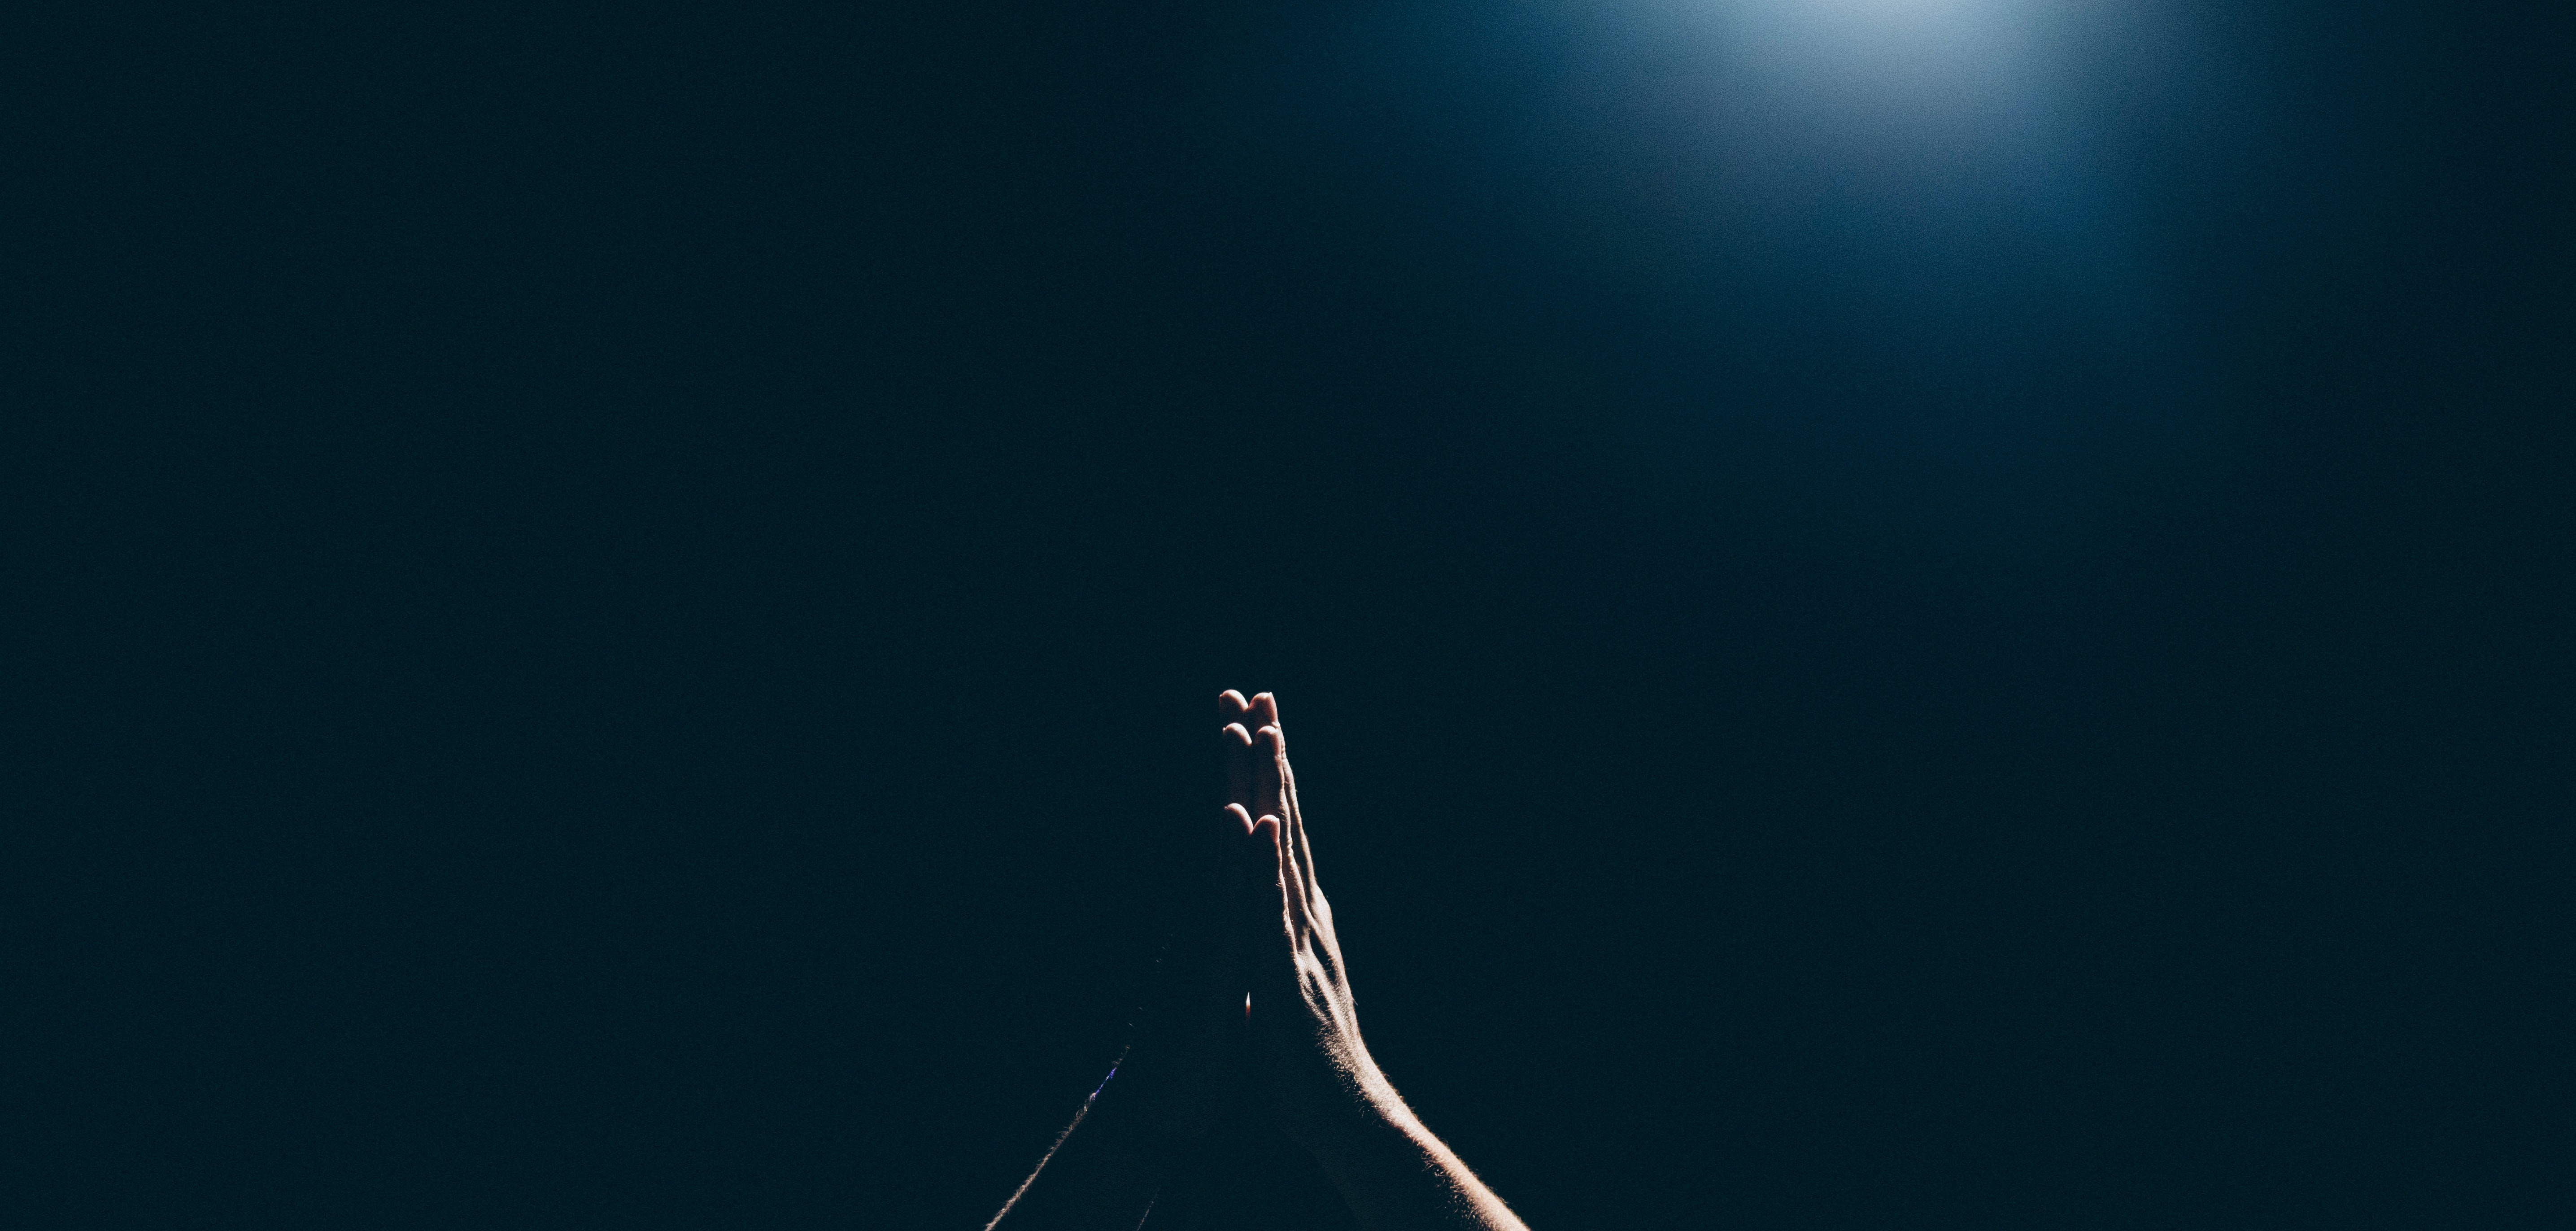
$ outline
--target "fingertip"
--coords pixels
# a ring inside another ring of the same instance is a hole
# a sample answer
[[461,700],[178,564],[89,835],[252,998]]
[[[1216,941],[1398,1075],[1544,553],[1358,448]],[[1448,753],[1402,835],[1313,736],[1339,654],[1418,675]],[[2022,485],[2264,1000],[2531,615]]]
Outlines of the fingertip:
[[1238,689],[1225,689],[1219,695],[1219,710],[1222,718],[1231,718],[1239,716],[1251,708],[1251,704]]
[[1251,748],[1254,742],[1252,735],[1241,722],[1232,722],[1221,729],[1221,737],[1230,737],[1243,748]]
[[1246,704],[1247,708],[1257,710],[1261,721],[1264,725],[1276,725],[1279,721],[1277,701],[1274,693],[1266,691],[1254,695]]
[[1236,837],[1249,837],[1255,832],[1256,824],[1245,806],[1239,803],[1227,803],[1223,809],[1232,824]]

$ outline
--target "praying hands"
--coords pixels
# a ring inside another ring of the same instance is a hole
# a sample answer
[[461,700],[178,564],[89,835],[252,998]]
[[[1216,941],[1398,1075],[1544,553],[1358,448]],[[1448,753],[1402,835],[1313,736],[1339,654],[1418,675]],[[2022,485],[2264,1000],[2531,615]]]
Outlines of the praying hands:
[[1218,744],[1228,795],[1210,829],[1201,905],[1172,947],[1164,990],[1143,1016],[1129,1050],[986,1231],[1133,1230],[1147,1223],[1164,1182],[1231,1099],[1256,1109],[1315,1160],[1366,1231],[1527,1231],[1524,1225],[1414,1114],[1377,1066],[1362,1037],[1340,939],[1320,882],[1273,695],[1220,694]]

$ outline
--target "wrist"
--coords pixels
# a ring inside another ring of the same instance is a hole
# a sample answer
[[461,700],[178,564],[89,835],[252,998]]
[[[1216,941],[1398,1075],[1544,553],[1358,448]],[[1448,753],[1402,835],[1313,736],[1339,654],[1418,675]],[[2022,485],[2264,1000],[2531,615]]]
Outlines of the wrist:
[[1416,1137],[1423,1127],[1408,1105],[1389,1087],[1380,1082],[1376,1088],[1355,1094],[1340,1115],[1326,1125],[1316,1144],[1318,1152],[1379,1153]]
[[1319,1159],[1332,1155],[1380,1152],[1390,1141],[1411,1136],[1420,1126],[1407,1104],[1364,1054],[1356,1064],[1337,1072],[1330,1095],[1304,1100],[1304,1114],[1293,1116],[1284,1127]]
[[1358,1101],[1330,1129],[1305,1143],[1320,1169],[1348,1203],[1364,1228],[1445,1226],[1434,1210],[1447,1204],[1449,1188],[1436,1180],[1442,1174],[1441,1147],[1402,1101],[1388,1094]]
[[1476,1228],[1482,1231],[1526,1231],[1525,1225],[1428,1129],[1392,1089],[1381,1084],[1339,1131],[1311,1148],[1321,1169],[1343,1196],[1365,1231],[1399,1228]]

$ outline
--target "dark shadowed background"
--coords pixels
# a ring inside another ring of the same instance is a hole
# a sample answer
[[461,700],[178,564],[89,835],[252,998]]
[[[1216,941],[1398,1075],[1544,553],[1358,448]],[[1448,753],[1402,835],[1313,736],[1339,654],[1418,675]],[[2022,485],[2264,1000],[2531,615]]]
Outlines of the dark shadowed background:
[[6,1184],[31,1226],[980,1226],[1108,1067],[1169,912],[1183,835],[1212,807],[1207,731],[1217,689],[1279,692],[1373,1047],[1421,1112],[1536,1227],[2563,1226],[2541,1184],[2569,1151],[2565,933],[2572,721],[2566,49],[2513,10],[1994,0],[1405,4],[458,9],[435,15],[85,15],[15,78],[9,507],[8,956],[19,971]]

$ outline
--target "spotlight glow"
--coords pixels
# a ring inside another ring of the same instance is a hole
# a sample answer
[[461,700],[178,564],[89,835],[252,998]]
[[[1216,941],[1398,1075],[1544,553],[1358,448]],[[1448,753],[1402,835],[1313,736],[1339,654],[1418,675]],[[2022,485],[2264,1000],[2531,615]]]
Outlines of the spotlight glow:
[[1877,74],[1880,88],[1896,89],[1930,80],[1970,77],[1993,83],[1996,76],[2021,77],[2031,66],[2025,46],[2035,20],[2027,0],[1742,0],[1723,23],[1729,28],[1722,40],[1737,53],[1825,79],[1856,70]]
[[1901,366],[1913,355],[2000,355],[1995,338],[2079,335],[2122,346],[2152,327],[2159,288],[2136,223],[2138,180],[2114,134],[2141,130],[2137,117],[2181,102],[2205,53],[2163,0],[2073,4],[2060,0],[1505,0],[1495,5],[1386,10],[1353,44],[1386,68],[1384,95],[1335,112],[1373,141],[1389,117],[1425,116],[1419,149],[1437,151],[1494,211],[1539,225],[1569,259],[1709,309],[1749,304],[1850,336],[1849,353]]

